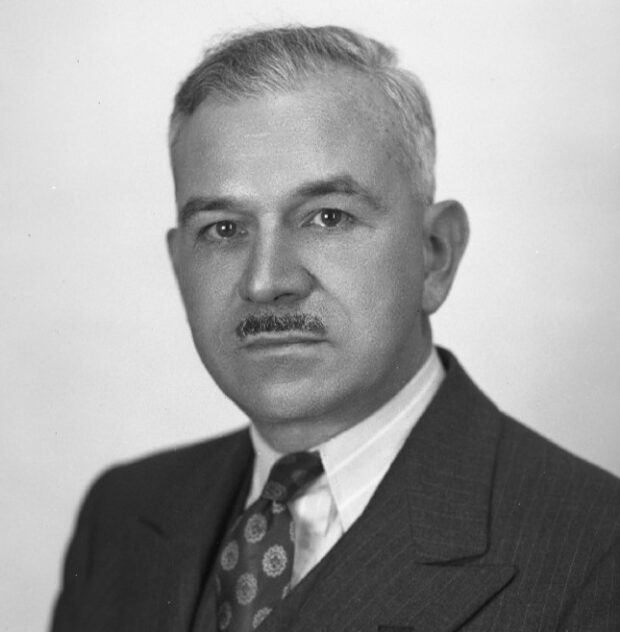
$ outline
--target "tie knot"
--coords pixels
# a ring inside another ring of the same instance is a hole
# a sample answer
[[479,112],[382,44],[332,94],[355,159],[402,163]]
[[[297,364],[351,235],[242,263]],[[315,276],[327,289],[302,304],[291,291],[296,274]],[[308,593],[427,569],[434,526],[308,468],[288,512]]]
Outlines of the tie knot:
[[323,471],[323,466],[318,452],[298,452],[283,456],[272,466],[268,480],[261,494],[262,498],[283,503],[288,501],[305,486],[320,476]]

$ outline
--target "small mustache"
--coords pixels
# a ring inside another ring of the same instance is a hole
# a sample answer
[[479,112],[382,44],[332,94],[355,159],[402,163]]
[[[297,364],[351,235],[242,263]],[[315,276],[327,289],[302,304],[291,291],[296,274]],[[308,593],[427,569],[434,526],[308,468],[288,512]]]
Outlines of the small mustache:
[[236,333],[239,338],[243,339],[249,336],[264,333],[298,331],[312,333],[322,335],[326,334],[326,328],[322,320],[317,316],[299,312],[279,314],[270,313],[255,315],[249,315],[242,320],[236,328]]

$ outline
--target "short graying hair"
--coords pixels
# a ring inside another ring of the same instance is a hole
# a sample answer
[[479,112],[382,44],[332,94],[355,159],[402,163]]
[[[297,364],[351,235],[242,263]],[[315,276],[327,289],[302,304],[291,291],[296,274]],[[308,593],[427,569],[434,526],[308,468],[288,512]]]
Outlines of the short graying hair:
[[435,188],[434,168],[436,155],[435,132],[430,103],[420,80],[412,73],[398,66],[396,53],[381,43],[346,28],[334,26],[308,27],[295,26],[245,32],[227,38],[218,45],[206,50],[201,62],[182,83],[175,97],[174,106],[170,121],[169,140],[172,148],[183,123],[209,96],[226,101],[269,93],[293,91],[302,87],[304,80],[340,69],[348,70],[370,78],[393,106],[397,124],[400,128],[398,137],[407,167],[411,169],[417,193],[428,203],[433,203]]

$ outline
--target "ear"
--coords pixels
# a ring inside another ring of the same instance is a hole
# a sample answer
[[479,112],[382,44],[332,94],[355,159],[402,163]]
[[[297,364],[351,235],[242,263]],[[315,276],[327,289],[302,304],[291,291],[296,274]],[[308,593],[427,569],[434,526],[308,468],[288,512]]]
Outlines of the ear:
[[449,200],[442,202],[436,203],[426,208],[424,216],[424,253],[425,275],[422,307],[424,312],[429,315],[437,311],[447,297],[468,241],[469,233],[469,224],[465,210],[461,204],[455,201]]
[[177,228],[170,228],[167,233],[166,236],[168,251],[171,262],[173,266],[174,272],[177,279],[179,278],[178,267],[179,234]]

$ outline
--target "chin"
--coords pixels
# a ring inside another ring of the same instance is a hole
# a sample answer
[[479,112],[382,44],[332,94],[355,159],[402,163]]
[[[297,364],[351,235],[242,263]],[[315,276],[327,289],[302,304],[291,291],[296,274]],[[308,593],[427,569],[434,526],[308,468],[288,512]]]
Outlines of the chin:
[[315,385],[286,383],[282,384],[261,385],[261,388],[254,390],[245,390],[241,397],[235,397],[235,393],[228,396],[253,420],[259,420],[270,423],[282,423],[307,420],[323,416],[330,410],[329,399],[318,395],[322,391]]

